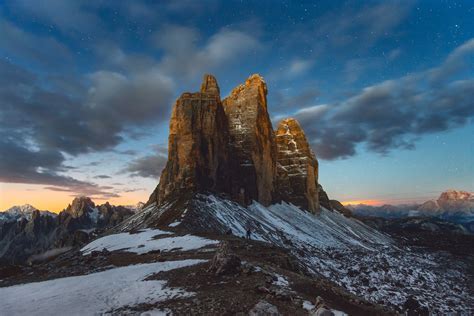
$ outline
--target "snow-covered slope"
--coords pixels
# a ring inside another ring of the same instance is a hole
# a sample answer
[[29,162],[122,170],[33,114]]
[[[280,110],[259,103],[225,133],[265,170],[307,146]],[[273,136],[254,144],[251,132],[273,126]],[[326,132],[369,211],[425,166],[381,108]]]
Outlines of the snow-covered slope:
[[353,218],[346,217],[339,213],[323,209],[319,215],[313,215],[301,210],[293,205],[285,203],[265,207],[255,203],[246,208],[231,201],[213,196],[198,195],[181,209],[171,205],[166,205],[160,208],[151,205],[128,219],[115,229],[123,231],[153,226],[167,226],[171,229],[182,229],[187,231],[225,233],[230,229],[234,235],[245,237],[247,227],[251,228],[252,238],[288,249],[310,273],[323,276],[352,292],[374,302],[380,302],[386,305],[401,306],[411,294],[423,305],[429,306],[430,310],[442,313],[448,311],[447,301],[453,302],[461,311],[469,310],[469,306],[474,306],[474,300],[470,294],[470,286],[464,276],[463,267],[452,262],[448,262],[445,257],[406,248],[400,249],[391,238]]
[[[191,259],[178,261],[160,262],[134,265],[116,268],[101,272],[46,281],[0,288],[0,304],[1,310],[0,314],[13,316],[18,315],[74,315],[133,314],[133,310],[128,312],[127,307],[141,304],[153,304],[166,300],[186,297],[194,295],[180,288],[167,287],[165,280],[146,280],[148,276],[161,272],[189,266],[203,262],[204,260]],[[155,315],[166,313],[155,311]],[[118,311],[116,309],[126,309]]]
[[[141,254],[147,253],[151,251],[158,251],[165,252],[175,250],[185,251],[197,249],[207,246],[216,244],[219,242],[191,235],[177,236],[169,236],[173,233],[156,229],[147,229],[133,234],[127,233],[112,234],[95,240],[82,248],[81,251],[85,256],[95,250],[99,251],[106,249],[109,251],[114,251],[121,250]],[[159,236],[168,236],[163,238],[155,238]]]

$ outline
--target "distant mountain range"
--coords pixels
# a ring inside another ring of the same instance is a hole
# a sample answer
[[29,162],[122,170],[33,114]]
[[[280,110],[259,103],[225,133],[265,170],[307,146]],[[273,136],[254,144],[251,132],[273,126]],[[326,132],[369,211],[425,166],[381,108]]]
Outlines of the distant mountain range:
[[41,211],[28,204],[12,207],[0,213],[0,262],[13,263],[22,263],[36,260],[39,254],[49,250],[55,252],[66,251],[87,241],[100,231],[116,225],[139,210],[143,205],[143,203],[128,207],[120,206],[114,206],[108,203],[97,205],[88,197],[79,197],[74,199],[70,205],[58,214],[47,211]]
[[378,217],[388,219],[415,218],[413,217],[426,218],[431,218],[461,225],[471,232],[474,232],[474,194],[470,192],[458,190],[449,190],[440,194],[439,198],[435,200],[430,200],[420,204],[391,205],[373,206],[361,204],[355,205],[347,205],[346,207],[352,211],[354,215],[366,217]]

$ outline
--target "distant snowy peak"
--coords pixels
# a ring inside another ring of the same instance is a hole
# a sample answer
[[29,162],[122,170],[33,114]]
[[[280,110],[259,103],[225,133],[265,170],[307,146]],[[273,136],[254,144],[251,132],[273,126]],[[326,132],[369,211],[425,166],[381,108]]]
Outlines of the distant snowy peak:
[[30,214],[34,211],[38,209],[29,204],[26,204],[22,205],[14,206],[4,211],[6,213],[12,214],[13,215]]
[[47,211],[42,211],[29,204],[23,204],[25,205],[14,206],[2,212],[0,212],[0,222],[5,221],[11,221],[18,220],[24,218],[28,220],[30,220],[31,219],[32,215],[35,211],[39,211],[41,215],[51,216],[56,218],[57,214]]
[[460,190],[448,190],[444,192],[443,192],[438,199],[438,201],[453,200],[461,200],[470,201],[474,202],[474,193]]
[[139,203],[129,205],[125,205],[124,207],[129,209],[133,211],[133,212],[137,212],[141,210],[145,205],[145,203],[143,202],[137,202]]
[[424,203],[418,208],[418,211],[426,212],[439,213],[474,213],[474,194],[466,191],[449,190],[440,194],[439,198],[436,200],[431,200]]
[[348,205],[347,207],[357,215],[366,216],[391,217],[412,216],[436,216],[447,213],[474,213],[474,193],[460,190],[448,190],[441,193],[438,199],[429,200],[421,204],[405,205],[391,205],[373,206],[361,204],[357,205]]

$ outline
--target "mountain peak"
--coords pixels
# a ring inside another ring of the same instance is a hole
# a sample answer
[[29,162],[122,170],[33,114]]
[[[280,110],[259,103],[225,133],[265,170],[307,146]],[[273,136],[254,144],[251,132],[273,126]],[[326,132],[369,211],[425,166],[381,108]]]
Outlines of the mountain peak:
[[[246,79],[245,83],[241,84],[232,90],[230,95],[225,100],[234,100],[245,99],[251,96],[256,96],[259,100],[259,105],[264,107],[266,112],[267,103],[266,99],[267,93],[267,86],[265,81],[261,75],[257,74],[253,74]],[[226,103],[224,99],[224,105]]]
[[203,77],[203,80],[201,85],[200,92],[203,93],[215,95],[220,97],[220,90],[216,79],[213,75],[209,74],[205,74]]
[[95,203],[88,197],[84,196],[79,196],[75,198],[74,199],[71,204],[67,207],[65,211],[70,214],[74,217],[79,217],[86,213],[90,211],[95,207]]
[[276,138],[267,108],[267,86],[262,76],[255,74],[248,77],[244,83],[233,89],[230,95],[221,102],[220,98],[213,98],[220,92],[215,76],[205,74],[199,93],[183,93],[173,106],[170,122],[168,162],[161,175],[159,184],[151,196],[147,204],[155,203],[161,205],[197,193],[211,193],[224,194],[243,205],[248,205],[256,201],[266,206],[279,201],[290,201],[310,212],[316,212],[319,207],[318,162],[299,123],[292,117],[281,122],[278,128]]
[[25,204],[21,205],[13,206],[2,212],[15,213],[19,213],[17,214],[23,213],[21,214],[30,213],[34,211],[38,209],[37,208],[29,204]]
[[461,190],[456,190],[450,189],[446,191],[441,193],[438,199],[439,200],[474,200],[474,194],[470,192]]

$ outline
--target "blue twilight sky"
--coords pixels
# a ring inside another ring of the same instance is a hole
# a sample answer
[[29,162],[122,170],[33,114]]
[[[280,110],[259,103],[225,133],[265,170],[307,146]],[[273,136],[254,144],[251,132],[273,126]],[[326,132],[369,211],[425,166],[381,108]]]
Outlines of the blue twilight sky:
[[223,97],[251,74],[260,73],[267,81],[269,110],[275,126],[282,117],[294,116],[301,122],[320,162],[320,181],[331,197],[344,201],[362,201],[400,203],[425,200],[434,197],[447,188],[474,190],[474,1],[465,1],[130,1],[17,0],[0,2],[0,209],[10,203],[30,202],[24,192],[36,192],[45,199],[81,194],[128,204],[145,200],[156,184],[166,158],[167,126],[172,103],[183,91],[197,91],[204,72],[217,76]]

